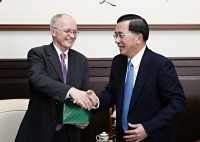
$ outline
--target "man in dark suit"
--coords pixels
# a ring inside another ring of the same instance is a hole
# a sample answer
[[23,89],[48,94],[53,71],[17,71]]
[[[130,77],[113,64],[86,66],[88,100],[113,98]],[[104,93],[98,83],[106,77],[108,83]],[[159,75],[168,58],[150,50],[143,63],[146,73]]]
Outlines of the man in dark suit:
[[[28,73],[30,81],[30,100],[27,112],[26,113],[19,129],[15,142],[80,142],[80,129],[86,128],[87,124],[62,125],[57,122],[57,103],[64,103],[66,99],[73,99],[75,103],[80,105],[89,110],[93,104],[85,102],[89,100],[85,91],[89,89],[88,66],[88,61],[86,57],[80,53],[72,49],[71,49],[77,37],[78,32],[77,29],[77,25],[74,19],[70,15],[64,14],[56,14],[52,19],[50,25],[50,30],[52,37],[53,41],[50,45],[46,45],[38,47],[31,49],[28,53]],[[63,64],[61,66],[61,62],[60,53],[65,53],[63,60]]]
[[[99,105],[98,109],[93,109],[92,112],[95,113],[113,106],[116,105],[116,138],[117,142],[129,141],[132,142],[174,142],[174,122],[184,111],[186,104],[186,99],[181,85],[174,67],[171,61],[165,57],[154,52],[147,47],[146,42],[148,40],[149,32],[149,28],[145,19],[137,15],[132,14],[128,14],[122,16],[118,19],[114,35],[115,42],[118,46],[121,53],[113,58],[109,82],[105,88],[105,90],[98,94],[99,101]],[[91,89],[88,93],[93,100],[95,100],[94,93]],[[129,92],[130,96],[129,101],[124,101],[127,96],[127,92]],[[126,92],[127,84],[129,84],[130,90]],[[126,67],[129,61],[131,63],[130,67]],[[127,83],[129,79],[131,83]],[[129,71],[129,68],[134,68]],[[131,75],[127,72],[131,72]]]

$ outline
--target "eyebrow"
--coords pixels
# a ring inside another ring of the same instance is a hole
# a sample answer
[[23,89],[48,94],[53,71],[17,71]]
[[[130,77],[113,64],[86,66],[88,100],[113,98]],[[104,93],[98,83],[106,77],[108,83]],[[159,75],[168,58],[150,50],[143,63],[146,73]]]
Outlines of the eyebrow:
[[113,33],[118,34],[123,34],[123,32],[116,32],[116,31]]
[[77,31],[77,29],[65,28],[62,29],[65,30]]

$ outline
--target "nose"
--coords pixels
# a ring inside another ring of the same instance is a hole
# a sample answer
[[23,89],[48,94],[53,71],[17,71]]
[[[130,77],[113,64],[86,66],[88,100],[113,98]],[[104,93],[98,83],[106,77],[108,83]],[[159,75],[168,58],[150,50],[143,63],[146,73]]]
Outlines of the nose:
[[117,44],[121,42],[120,38],[117,36],[115,39],[115,43]]
[[70,32],[69,35],[70,37],[75,38],[76,36],[76,34],[72,32]]

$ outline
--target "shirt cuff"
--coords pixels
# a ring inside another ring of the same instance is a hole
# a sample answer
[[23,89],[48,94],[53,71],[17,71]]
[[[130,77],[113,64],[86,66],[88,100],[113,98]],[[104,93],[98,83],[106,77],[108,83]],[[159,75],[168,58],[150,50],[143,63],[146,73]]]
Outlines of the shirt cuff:
[[98,101],[97,105],[92,107],[92,109],[98,109],[100,104],[99,98],[96,96]]
[[70,93],[70,88],[66,95],[65,100],[72,98],[71,97],[69,91]]

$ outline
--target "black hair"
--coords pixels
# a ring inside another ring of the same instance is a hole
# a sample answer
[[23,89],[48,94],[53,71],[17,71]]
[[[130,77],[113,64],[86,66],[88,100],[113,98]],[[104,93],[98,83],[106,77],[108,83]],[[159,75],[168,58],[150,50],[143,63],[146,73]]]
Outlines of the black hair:
[[129,31],[131,31],[133,33],[139,33],[143,35],[144,42],[145,41],[147,41],[149,36],[149,28],[148,24],[145,19],[138,15],[134,14],[125,14],[127,15],[122,15],[122,16],[118,18],[117,23],[124,21],[130,20],[129,27]]

